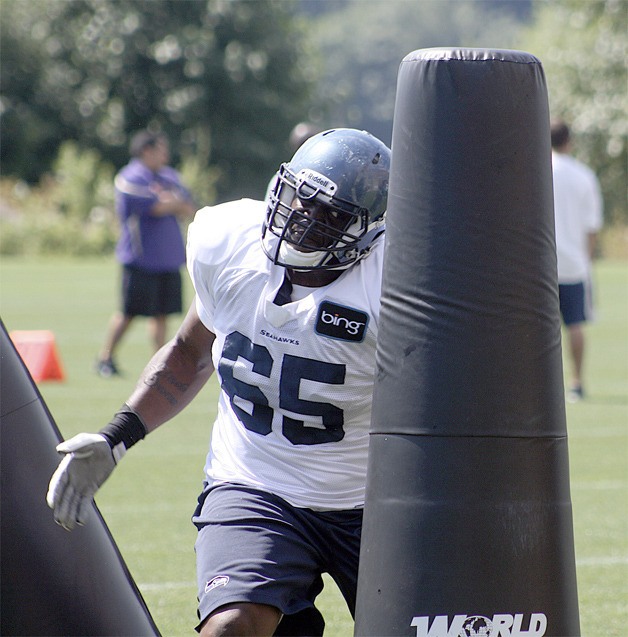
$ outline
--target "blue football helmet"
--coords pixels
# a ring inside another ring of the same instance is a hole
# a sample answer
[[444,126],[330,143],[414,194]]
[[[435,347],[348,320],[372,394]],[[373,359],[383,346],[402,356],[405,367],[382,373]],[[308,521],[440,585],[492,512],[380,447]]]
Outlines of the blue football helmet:
[[310,138],[299,148],[289,162],[281,166],[267,197],[267,209],[262,231],[262,246],[267,256],[277,265],[303,271],[322,269],[344,269],[365,256],[373,244],[384,232],[384,219],[387,203],[390,163],[390,150],[386,145],[368,132],[351,129],[333,129],[318,134]]

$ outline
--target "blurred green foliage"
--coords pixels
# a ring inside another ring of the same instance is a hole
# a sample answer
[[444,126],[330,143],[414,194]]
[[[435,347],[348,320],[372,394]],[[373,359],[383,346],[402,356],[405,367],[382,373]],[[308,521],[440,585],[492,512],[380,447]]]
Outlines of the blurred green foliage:
[[551,112],[564,117],[573,129],[576,155],[596,171],[603,187],[606,225],[628,225],[626,189],[628,119],[626,113],[628,4],[623,0],[185,0],[69,0],[3,0],[0,15],[0,174],[11,179],[0,188],[0,252],[9,253],[62,250],[108,252],[116,241],[110,175],[128,161],[127,142],[133,131],[146,127],[162,130],[170,137],[173,160],[201,206],[243,196],[262,197],[271,174],[289,157],[288,134],[297,121],[308,120],[323,128],[346,126],[367,129],[390,144],[398,67],[404,56],[416,49],[434,47],[514,48],[528,51],[540,58],[546,73]]
[[132,132],[145,127],[163,130],[170,138],[174,157],[205,153],[207,164],[216,167],[218,198],[263,195],[269,176],[284,158],[284,149],[276,141],[287,139],[292,126],[300,119],[312,89],[299,23],[294,14],[295,2],[227,0],[73,0],[66,2],[3,0],[0,25],[2,174],[17,176],[33,184],[49,169],[63,140],[74,139],[84,148],[94,148],[118,169],[127,161],[127,141]]
[[324,52],[326,61],[318,83],[328,109],[330,121],[368,130],[389,144],[392,136],[392,126],[398,69],[403,58],[412,51],[433,47],[466,47],[513,48],[524,18],[516,12],[517,7],[529,7],[529,2],[492,2],[485,0],[460,1],[456,0],[419,0],[384,2],[366,2],[357,0],[345,3],[341,11],[324,13],[313,22],[309,35],[320,51]]
[[[73,141],[63,142],[53,165],[53,170],[35,186],[14,178],[0,178],[0,255],[64,254],[73,255],[107,255],[112,253],[118,236],[118,220],[115,212],[113,180],[114,174],[113,166],[101,158],[97,151],[91,149],[83,150]],[[199,207],[215,200],[216,170],[208,167],[200,156],[183,157],[180,168],[182,180],[192,193]]]
[[101,254],[110,254],[117,238],[117,223],[113,202],[113,167],[101,159],[97,151],[91,149],[83,150],[73,141],[63,142],[54,163],[54,171],[41,180],[37,186],[31,186],[21,180],[4,178],[0,185],[0,199],[3,205],[0,217],[0,253],[7,255],[24,254],[28,255],[57,253],[78,255]]
[[600,179],[605,202],[605,219],[608,224],[628,224],[628,211],[626,193],[628,158],[627,150],[628,138],[628,3],[624,0],[538,0],[535,4],[534,20],[521,36],[521,47],[538,56],[544,67],[547,79],[550,107],[553,116],[562,117],[572,129],[575,155],[593,168]]
[[52,191],[52,204],[65,217],[71,220],[82,222],[88,221],[95,216],[113,208],[112,193],[112,183],[114,174],[113,167],[102,161],[98,153],[92,149],[81,150],[74,141],[69,141],[62,144],[53,166],[54,174],[58,185]]

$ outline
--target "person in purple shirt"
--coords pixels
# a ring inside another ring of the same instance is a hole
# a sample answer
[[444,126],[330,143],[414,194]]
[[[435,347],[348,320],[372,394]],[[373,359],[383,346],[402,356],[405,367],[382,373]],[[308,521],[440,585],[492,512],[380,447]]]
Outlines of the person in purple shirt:
[[131,161],[115,176],[116,207],[121,227],[121,233],[116,249],[116,256],[122,267],[122,308],[114,313],[110,319],[105,340],[96,364],[96,372],[105,378],[119,373],[114,357],[117,346],[136,316],[149,317],[149,330],[156,351],[166,342],[167,316],[182,312],[182,286],[180,269],[185,262],[185,248],[179,221],[193,216],[196,209],[191,196],[181,183],[178,173],[169,166],[169,146],[167,138],[162,134],[143,130],[133,135],[130,146]]

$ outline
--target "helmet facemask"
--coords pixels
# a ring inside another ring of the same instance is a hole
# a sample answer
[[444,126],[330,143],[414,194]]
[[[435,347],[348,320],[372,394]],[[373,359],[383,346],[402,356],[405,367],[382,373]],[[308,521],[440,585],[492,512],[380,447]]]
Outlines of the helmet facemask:
[[390,164],[390,151],[382,142],[365,131],[350,129],[332,129],[313,136],[300,147],[289,162],[281,166],[267,198],[267,209],[262,231],[262,245],[265,253],[274,264],[301,271],[320,270],[342,270],[367,255],[383,233],[387,198]]
[[[368,210],[333,196],[337,189],[333,181],[312,170],[304,169],[295,175],[285,163],[280,167],[275,185],[269,196],[267,219],[264,229],[263,240],[264,250],[274,263],[297,270],[332,269],[344,269],[357,260],[361,239],[365,236],[369,225]],[[267,235],[275,236],[276,241]]]

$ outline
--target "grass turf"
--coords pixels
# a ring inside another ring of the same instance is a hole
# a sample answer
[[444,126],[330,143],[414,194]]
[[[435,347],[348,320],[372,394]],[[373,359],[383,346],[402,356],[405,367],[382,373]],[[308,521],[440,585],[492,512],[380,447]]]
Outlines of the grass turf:
[[[574,527],[582,633],[586,637],[620,637],[628,624],[628,395],[628,263],[624,261],[600,261],[596,267],[598,321],[587,327],[587,401],[567,406]],[[163,636],[193,635],[196,604],[193,545],[196,532],[189,520],[202,480],[202,468],[215,410],[217,386],[214,379],[185,412],[134,448],[96,497],[98,504]],[[3,257],[0,272],[0,314],[8,330],[52,329],[67,379],[63,382],[44,382],[38,385],[64,437],[101,428],[129,394],[151,351],[145,323],[140,319],[132,327],[119,351],[119,363],[125,376],[103,381],[92,372],[94,360],[103,339],[107,321],[116,303],[118,270],[112,260],[88,259],[24,259]],[[327,620],[327,637],[346,637],[352,634],[352,621],[335,586],[328,578],[319,605]],[[188,302],[192,297],[189,284],[186,290]]]

